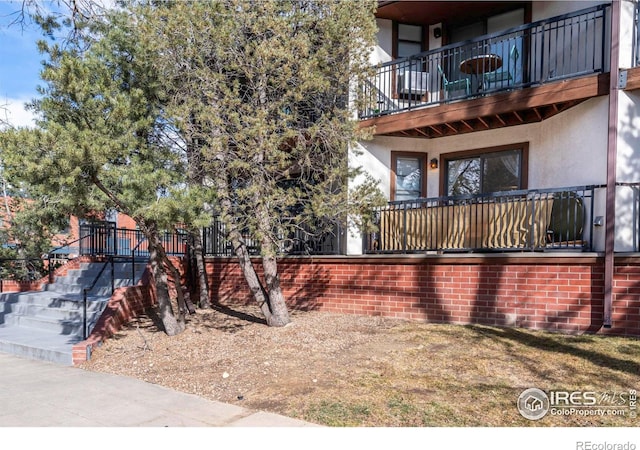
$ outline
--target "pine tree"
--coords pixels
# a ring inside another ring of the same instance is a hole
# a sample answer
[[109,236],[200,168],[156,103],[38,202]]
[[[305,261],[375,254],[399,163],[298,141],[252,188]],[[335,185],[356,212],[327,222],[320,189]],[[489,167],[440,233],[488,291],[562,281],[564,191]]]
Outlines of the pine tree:
[[[128,2],[118,11],[82,24],[82,16],[74,15],[74,31],[68,47],[41,44],[49,59],[41,78],[47,83],[41,100],[32,105],[41,116],[40,129],[8,132],[3,145],[12,156],[13,172],[33,185],[54,193],[67,208],[87,210],[113,208],[134,217],[153,245],[157,287],[166,328],[169,334],[181,331],[182,323],[174,321],[162,269],[166,256],[158,237],[158,228],[183,223],[192,234],[214,216],[221,220],[246,281],[270,326],[284,326],[290,320],[278,272],[278,257],[289,250],[301,231],[314,238],[349,223],[358,226],[381,197],[373,181],[348,165],[350,147],[362,136],[355,119],[358,97],[354,90],[369,72],[368,56],[375,38],[374,1],[269,0],[259,1],[228,0],[188,2],[154,1]],[[258,242],[264,278],[258,276],[247,243]],[[348,189],[355,176],[359,177],[357,188]],[[45,28],[57,25],[47,18]]]
[[[147,2],[139,12],[149,46],[158,48],[157,72],[163,75],[169,95],[166,110],[185,140],[194,144],[193,152],[204,170],[203,185],[215,190],[215,206],[246,280],[269,325],[282,326],[290,321],[278,273],[277,256],[291,247],[295,233],[302,230],[312,236],[322,234],[362,212],[379,198],[372,182],[362,182],[357,190],[347,191],[348,182],[356,174],[348,165],[349,146],[359,137],[352,100],[357,99],[350,90],[369,71],[368,56],[375,34],[374,1],[259,1],[223,0],[191,2]],[[247,247],[247,241],[259,243],[264,282],[258,277]]]
[[[164,91],[162,82],[152,68],[153,54],[145,47],[130,16],[124,12],[111,12],[101,20],[92,20],[89,25],[76,21],[74,26],[84,29],[63,43],[40,41],[40,50],[48,57],[40,76],[45,83],[40,92],[42,97],[31,104],[31,108],[39,116],[38,127],[34,129],[7,130],[2,137],[3,160],[12,179],[21,180],[35,193],[55,198],[61,211],[81,216],[88,211],[103,211],[113,208],[132,217],[148,239],[161,319],[167,334],[174,335],[185,329],[181,313],[176,319],[170,300],[165,267],[168,261],[159,233],[166,224],[158,206],[163,200],[161,193],[183,182],[183,160],[181,152],[172,139],[173,130],[161,115]],[[47,18],[41,21],[46,28],[58,25]]]

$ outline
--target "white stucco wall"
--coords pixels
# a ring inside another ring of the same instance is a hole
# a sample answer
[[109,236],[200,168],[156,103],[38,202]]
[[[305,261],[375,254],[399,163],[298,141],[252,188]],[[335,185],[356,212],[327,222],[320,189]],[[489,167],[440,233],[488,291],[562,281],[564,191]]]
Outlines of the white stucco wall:
[[635,2],[631,0],[624,0],[621,2],[620,35],[620,41],[619,64],[621,68],[634,67],[633,58],[634,26],[634,16]]
[[562,1],[534,1],[532,4],[532,21],[536,21],[548,18],[565,14],[605,3],[606,2],[598,0],[592,1],[575,1],[566,0]]
[[378,29],[377,36],[377,43],[370,57],[370,61],[372,65],[377,65],[375,64],[391,61],[392,57],[392,29],[393,23],[391,20],[383,19],[376,19]]
[[[623,183],[631,183],[640,182],[640,91],[628,92],[620,91],[618,103],[618,127],[616,177],[617,181]],[[640,211],[638,211],[638,198],[640,192],[632,187],[618,186],[616,192],[616,226],[615,230],[616,238],[615,250],[625,252],[633,250],[634,238],[639,239],[634,234],[634,220],[640,220]]]
[[618,101],[619,105],[618,112],[617,164],[616,170],[617,181],[622,182],[636,182],[640,181],[640,91],[626,92],[621,90]]
[[[362,167],[381,181],[381,189],[388,197],[390,188],[390,151],[413,151],[426,153],[428,159],[437,158],[446,153],[506,145],[522,142],[529,142],[529,171],[528,176],[530,188],[547,188],[606,183],[606,156],[608,100],[604,96],[590,100],[542,122],[471,133],[436,139],[401,138],[378,136],[371,141],[361,142],[359,146],[363,153],[353,161]],[[439,170],[429,170],[427,176],[429,198],[439,196]]]

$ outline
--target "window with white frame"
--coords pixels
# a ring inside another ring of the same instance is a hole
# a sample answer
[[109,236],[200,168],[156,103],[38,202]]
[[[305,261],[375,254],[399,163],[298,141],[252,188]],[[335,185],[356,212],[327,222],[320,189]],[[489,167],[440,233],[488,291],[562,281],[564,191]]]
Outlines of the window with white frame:
[[406,152],[392,152],[391,189],[391,200],[411,200],[426,196],[426,154],[422,153]]

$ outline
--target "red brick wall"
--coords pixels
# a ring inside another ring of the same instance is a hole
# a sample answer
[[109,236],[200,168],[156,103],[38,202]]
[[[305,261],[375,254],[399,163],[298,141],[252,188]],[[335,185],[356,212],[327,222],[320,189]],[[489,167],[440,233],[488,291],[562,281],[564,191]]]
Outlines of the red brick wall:
[[[2,288],[0,292],[24,292],[34,290],[40,290],[49,280],[48,274],[39,280],[28,282],[21,282],[10,280],[1,280]],[[54,277],[67,275],[69,269],[79,269],[81,262],[91,262],[93,258],[86,256],[82,256],[69,261],[62,266],[55,269],[53,273]]]
[[119,228],[123,228],[133,230],[135,230],[137,225],[134,219],[129,216],[125,215],[126,214],[119,213],[117,219],[117,227]]
[[24,292],[34,290],[39,290],[43,284],[39,281],[32,281],[28,282],[26,281],[4,280],[0,280],[0,293],[5,292]]
[[142,277],[135,286],[121,287],[116,289],[107,304],[98,321],[87,339],[78,343],[73,346],[72,355],[73,364],[79,364],[89,359],[93,346],[99,346],[105,339],[113,336],[128,323],[135,318],[141,315],[150,307],[156,304],[156,298],[148,268]]
[[[640,336],[640,259],[617,260],[613,291],[613,326],[609,329],[603,328],[604,271],[602,258],[592,257],[454,258],[441,257],[409,258],[286,258],[279,261],[281,281],[291,308],[312,309],[342,313],[364,314],[440,323],[475,324],[521,327],[573,333],[599,333]],[[225,304],[253,301],[237,264],[233,259],[215,258],[207,262],[212,301]]]

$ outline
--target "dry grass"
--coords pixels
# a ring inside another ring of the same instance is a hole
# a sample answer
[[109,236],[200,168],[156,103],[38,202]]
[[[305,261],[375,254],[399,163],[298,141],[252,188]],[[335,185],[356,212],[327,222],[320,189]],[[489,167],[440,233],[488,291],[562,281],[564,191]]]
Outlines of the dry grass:
[[[211,399],[278,413],[329,426],[373,426],[378,427],[421,426],[637,426],[637,419],[629,418],[628,391],[640,388],[640,341],[632,338],[560,335],[526,330],[490,327],[425,324],[380,318],[312,312],[293,312],[293,324],[275,330],[263,324],[255,307],[235,307],[213,311],[200,311],[189,318],[188,330],[171,338],[160,332],[150,317],[142,318],[95,351],[91,361],[84,365],[85,369],[126,375]],[[531,386],[544,390],[593,391],[627,401],[626,415],[622,417],[547,416],[538,421],[530,421],[519,414],[515,404],[521,392]]]

